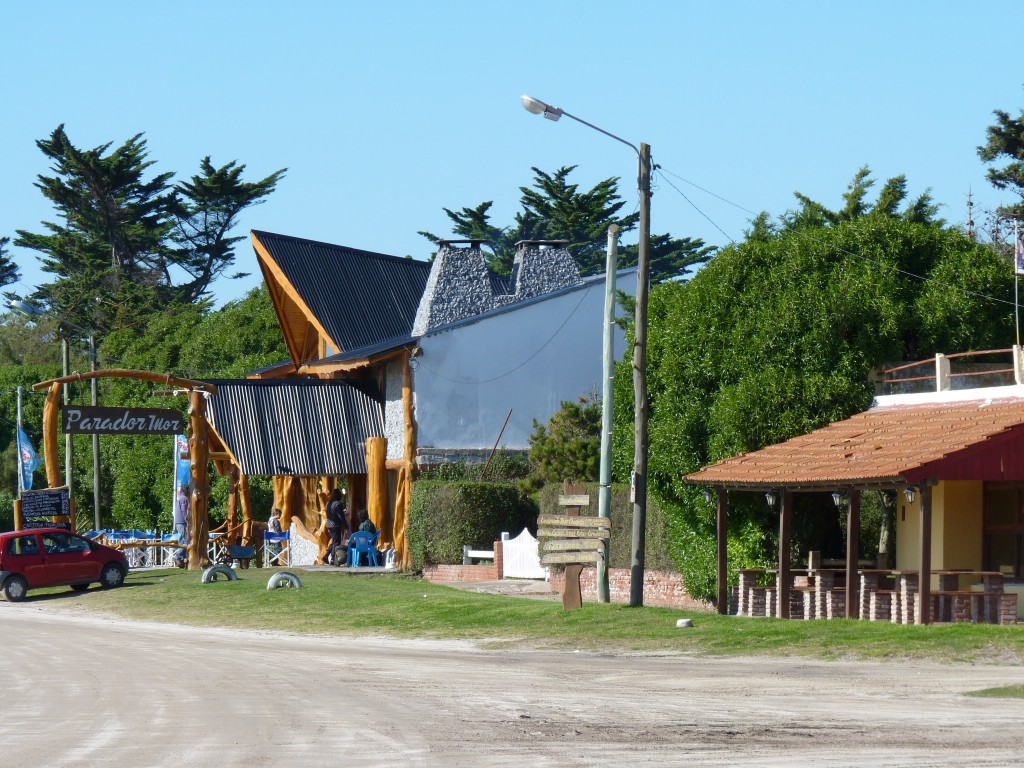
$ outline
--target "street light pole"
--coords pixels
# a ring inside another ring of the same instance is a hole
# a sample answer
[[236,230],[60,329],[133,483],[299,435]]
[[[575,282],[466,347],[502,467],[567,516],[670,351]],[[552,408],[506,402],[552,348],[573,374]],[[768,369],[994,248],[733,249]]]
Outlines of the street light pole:
[[636,152],[639,164],[638,185],[640,208],[636,303],[633,354],[634,406],[635,433],[634,462],[631,485],[633,503],[630,606],[638,607],[643,605],[648,449],[648,413],[646,371],[646,352],[650,234],[651,162],[650,146],[642,142],[639,148],[624,139],[563,110],[524,94],[520,100],[527,111],[557,122],[564,115],[630,147]]
[[[93,470],[94,523],[94,530],[101,530],[100,473],[99,442],[99,434],[94,432],[92,436]],[[88,340],[90,371],[95,373],[97,369],[97,357],[95,345],[95,334],[90,333]],[[98,404],[98,378],[91,378],[91,405],[95,408]]]

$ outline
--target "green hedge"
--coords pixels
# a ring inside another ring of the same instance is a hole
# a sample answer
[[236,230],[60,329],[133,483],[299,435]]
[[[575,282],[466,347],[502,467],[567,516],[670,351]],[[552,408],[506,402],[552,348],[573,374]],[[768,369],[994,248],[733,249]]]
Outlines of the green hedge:
[[[629,498],[629,485],[613,484],[611,496],[611,528],[609,566],[613,568],[629,568],[631,557],[633,506]],[[668,521],[657,501],[649,495],[647,507],[645,547],[645,569],[672,572],[678,571],[669,553]],[[563,491],[560,484],[547,484],[540,492],[540,506],[542,514],[560,514],[557,502]],[[597,516],[599,483],[583,483],[590,498],[590,506],[586,513]]]
[[462,562],[464,544],[476,549],[490,549],[503,531],[515,535],[524,527],[535,523],[536,510],[513,483],[495,483],[466,481],[450,482],[435,480],[417,480],[413,486],[407,536],[413,568],[417,571],[430,564],[457,564]]

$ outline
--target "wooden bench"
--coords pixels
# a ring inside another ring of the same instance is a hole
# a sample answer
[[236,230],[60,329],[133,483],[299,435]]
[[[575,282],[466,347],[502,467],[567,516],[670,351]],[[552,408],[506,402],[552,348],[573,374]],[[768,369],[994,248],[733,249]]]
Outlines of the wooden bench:
[[474,561],[489,560],[493,562],[495,555],[493,550],[475,550],[464,544],[463,549],[463,565],[474,565]]
[[565,515],[541,515],[538,520],[538,538],[543,539],[541,563],[545,565],[565,565],[563,592],[563,606],[566,610],[582,607],[580,576],[583,566],[604,562],[607,545],[610,535],[611,519],[575,514],[580,508],[589,505],[589,496],[583,494],[559,496],[559,507],[568,509]]

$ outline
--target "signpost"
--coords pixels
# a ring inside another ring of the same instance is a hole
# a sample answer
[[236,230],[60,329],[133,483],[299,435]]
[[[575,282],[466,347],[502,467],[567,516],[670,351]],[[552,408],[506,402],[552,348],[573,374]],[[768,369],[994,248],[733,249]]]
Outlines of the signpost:
[[96,434],[175,435],[184,432],[184,418],[180,412],[172,409],[138,408],[119,408],[65,405],[61,410],[63,431],[67,434]]

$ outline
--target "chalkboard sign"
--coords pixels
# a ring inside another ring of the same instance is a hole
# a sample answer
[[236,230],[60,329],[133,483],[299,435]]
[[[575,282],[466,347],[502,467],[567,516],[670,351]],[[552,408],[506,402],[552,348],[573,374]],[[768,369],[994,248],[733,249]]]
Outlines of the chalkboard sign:
[[67,518],[70,514],[70,501],[67,487],[38,490],[26,490],[22,492],[21,501],[22,528],[67,527],[64,523],[54,523],[53,518],[60,517]]

